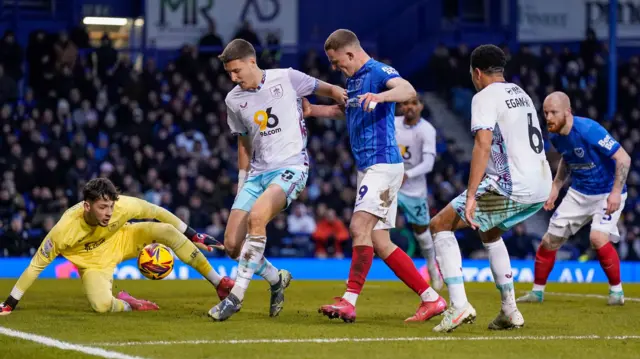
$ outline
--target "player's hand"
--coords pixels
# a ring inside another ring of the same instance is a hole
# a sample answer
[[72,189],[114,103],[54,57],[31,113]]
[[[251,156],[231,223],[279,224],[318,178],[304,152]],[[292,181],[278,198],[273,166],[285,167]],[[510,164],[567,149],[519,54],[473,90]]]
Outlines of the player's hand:
[[213,237],[207,234],[202,233],[198,233],[192,237],[191,240],[200,250],[212,252],[214,249],[223,250],[225,249],[224,245],[218,241]]
[[475,218],[476,202],[475,196],[469,196],[471,197],[467,197],[466,201],[465,212],[465,218],[467,223],[471,228],[475,230],[479,228],[479,225],[475,222]]
[[358,102],[361,108],[362,106],[364,110],[364,111],[369,112],[373,111],[372,105],[370,108],[370,105],[373,101],[375,104],[384,102],[382,97],[378,94],[370,93],[365,93],[367,94],[359,95],[358,98]]
[[554,186],[553,186],[548,198],[543,207],[546,211],[549,211],[554,209],[555,207],[555,203],[557,199],[559,192],[559,190]]
[[621,194],[616,192],[611,192],[607,198],[607,207],[604,214],[609,215],[615,212],[620,208],[621,200]]
[[306,118],[311,117],[312,109],[310,102],[305,98],[303,96],[302,100],[303,116],[303,118]]

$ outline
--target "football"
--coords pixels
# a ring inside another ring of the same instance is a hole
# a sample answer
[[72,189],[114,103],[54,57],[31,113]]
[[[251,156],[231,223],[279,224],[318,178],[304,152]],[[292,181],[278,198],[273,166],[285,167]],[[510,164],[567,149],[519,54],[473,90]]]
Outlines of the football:
[[159,280],[164,278],[172,272],[174,265],[174,259],[170,250],[164,245],[157,243],[153,243],[144,247],[139,254],[138,259],[138,266],[139,270],[146,278],[154,280]]

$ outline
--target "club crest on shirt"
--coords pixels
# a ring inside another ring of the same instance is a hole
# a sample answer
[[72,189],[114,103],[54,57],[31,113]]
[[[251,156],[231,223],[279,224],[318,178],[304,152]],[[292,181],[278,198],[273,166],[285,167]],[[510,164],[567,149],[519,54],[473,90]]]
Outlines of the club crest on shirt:
[[119,225],[119,221],[117,221],[110,223],[108,226],[108,231],[111,232],[112,232],[118,229]]
[[278,84],[270,88],[269,90],[273,98],[277,99],[282,98],[283,94],[283,90],[282,85]]
[[574,151],[575,155],[579,157],[579,158],[583,158],[584,156],[584,152],[583,148],[574,148]]

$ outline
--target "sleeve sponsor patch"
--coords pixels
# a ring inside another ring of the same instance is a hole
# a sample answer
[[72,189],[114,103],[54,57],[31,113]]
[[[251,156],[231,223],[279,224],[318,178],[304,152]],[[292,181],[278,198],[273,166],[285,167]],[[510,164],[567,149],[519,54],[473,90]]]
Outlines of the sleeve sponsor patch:
[[46,238],[42,246],[40,251],[43,256],[47,258],[50,258],[50,255],[53,248],[53,244],[51,238]]

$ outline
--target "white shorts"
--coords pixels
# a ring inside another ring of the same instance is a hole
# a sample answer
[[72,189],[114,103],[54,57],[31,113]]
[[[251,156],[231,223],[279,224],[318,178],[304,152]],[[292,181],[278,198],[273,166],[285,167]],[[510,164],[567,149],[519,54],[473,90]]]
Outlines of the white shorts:
[[620,208],[615,212],[610,215],[605,214],[608,194],[592,195],[586,195],[570,188],[559,206],[553,215],[548,228],[548,232],[555,236],[566,238],[576,233],[592,219],[591,229],[619,237],[619,233],[617,224],[623,210],[625,202],[627,197],[627,193],[622,194],[622,198]]
[[358,171],[357,178],[358,191],[357,191],[354,212],[362,211],[370,213],[380,218],[373,230],[394,228],[397,213],[398,199],[397,195],[402,184],[402,180],[404,175],[404,163],[396,164],[376,164],[367,168],[363,171]]

